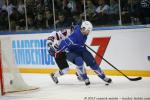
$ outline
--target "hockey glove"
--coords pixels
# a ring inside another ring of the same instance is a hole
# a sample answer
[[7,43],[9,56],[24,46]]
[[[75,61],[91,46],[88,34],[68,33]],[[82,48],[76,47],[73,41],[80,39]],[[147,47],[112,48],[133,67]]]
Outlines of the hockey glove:
[[58,52],[52,47],[50,47],[50,49],[48,51],[50,55],[56,58],[61,57],[62,53],[63,52]]

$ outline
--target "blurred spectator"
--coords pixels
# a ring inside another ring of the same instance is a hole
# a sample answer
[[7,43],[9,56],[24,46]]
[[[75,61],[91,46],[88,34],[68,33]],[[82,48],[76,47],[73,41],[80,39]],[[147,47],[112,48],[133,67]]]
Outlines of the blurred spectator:
[[64,9],[69,9],[71,13],[73,13],[77,11],[76,7],[76,3],[75,0],[63,0],[63,4],[64,8],[63,6]]
[[27,12],[27,16],[32,16],[36,15],[36,5],[34,1],[35,0],[26,0],[26,6]]
[[73,14],[77,12],[76,5],[76,4],[75,0],[63,0],[63,9],[65,13],[64,12],[64,17],[65,15],[66,19],[70,20],[67,22],[69,23],[73,22]]
[[[119,17],[119,7],[118,0],[54,0],[55,7],[56,27],[59,28],[69,27],[73,24],[75,24],[79,23],[83,20],[85,20],[84,5],[85,3],[86,15],[87,20],[89,20],[95,25],[115,25],[118,23]],[[29,30],[40,29],[53,29],[54,23],[53,9],[53,5],[52,0],[24,0],[27,1],[21,0],[8,0],[8,7],[7,5],[6,0],[0,0],[0,30],[5,29],[3,30],[8,29],[8,20],[9,16],[10,18],[11,29],[15,31],[16,29],[19,30],[24,30],[26,25],[25,24],[25,5],[26,3],[27,17],[28,28]],[[141,24],[146,24],[150,23],[150,0],[120,0],[121,2],[121,10],[122,20],[123,24],[138,24],[143,23]]]
[[5,31],[9,29],[8,26],[8,14],[6,10],[2,10],[0,13],[0,31]]
[[119,13],[119,7],[118,0],[110,0],[110,5],[108,13],[111,15],[111,14],[116,15],[120,14]]
[[28,29],[31,30],[35,30],[35,28],[34,17],[30,15],[30,16],[27,17]]
[[56,21],[56,27],[59,28],[64,28],[72,26],[71,25],[71,24],[70,20],[67,19],[63,12],[61,12],[60,14],[59,12],[58,19]]
[[18,4],[18,8],[17,9],[20,17],[19,20],[18,24],[19,28],[18,26],[19,30],[24,30],[25,28],[25,19],[26,21],[25,16],[25,6],[23,0],[20,0]]
[[131,22],[132,26],[134,24],[139,24],[140,9],[140,7],[139,0],[128,0],[127,4],[126,2],[125,4],[122,8],[122,13],[121,11],[122,16],[122,20],[123,24],[130,24]]
[[52,11],[50,11],[47,7],[45,10],[46,25],[46,28],[49,29],[53,27],[53,23],[54,21]]
[[25,24],[21,22],[24,21],[24,18],[22,21],[22,19],[19,13],[15,7],[14,9],[13,7],[12,12],[10,16],[10,18],[11,30],[14,31],[17,29],[18,30],[20,30],[23,25],[21,24]]
[[99,0],[98,4],[100,5],[96,8],[96,11],[95,9],[96,14],[102,14],[100,15],[104,14],[108,14],[109,7],[110,6],[106,4],[104,0]]
[[41,14],[43,13],[38,13],[35,17],[35,23],[36,29],[41,30],[46,28],[45,20],[43,15]]
[[140,9],[141,7],[140,12],[140,17],[139,15],[141,23],[144,24],[150,24],[150,0],[140,0]]
[[118,24],[119,16],[119,7],[118,0],[110,0],[110,6],[108,12],[109,18],[109,22],[112,22],[109,24]]
[[23,2],[23,0],[20,0],[18,6],[18,12],[22,15],[26,14],[25,13],[25,6]]
[[63,5],[63,0],[54,0],[55,7],[55,11],[58,12],[62,10],[63,8],[64,10]]
[[47,8],[52,10],[53,8],[52,4],[52,0],[44,0],[44,5],[47,7],[49,7]]
[[0,9],[1,9],[3,4],[3,0],[0,0]]
[[80,14],[84,12],[84,0],[76,0],[76,5],[77,13],[81,13]]
[[98,2],[99,6],[96,8],[95,13],[93,16],[93,21],[95,25],[106,25],[104,24],[108,23],[108,17],[109,5],[104,2],[106,1],[102,0],[99,0]]
[[5,0],[2,6],[2,10],[8,11],[7,10],[7,4],[6,0]]
[[45,9],[44,4],[45,3],[41,1],[43,0],[35,0],[34,4],[34,8],[35,7],[33,12],[36,13],[34,15],[36,16],[40,14],[43,16],[44,14]]
[[81,18],[80,13],[76,12],[73,14],[73,18],[72,25],[75,25],[81,23],[83,19]]
[[138,0],[133,0],[133,3],[131,7],[132,7],[131,14],[131,23],[134,24],[141,24],[139,20],[140,18],[140,1]]
[[[92,19],[92,17],[94,13],[96,7],[94,6],[91,0],[87,0],[86,3],[86,12],[87,20],[91,21]],[[85,15],[86,14],[82,13],[80,14],[81,18],[85,17]]]
[[98,7],[99,6],[98,1],[100,0],[91,0],[95,7]]
[[4,6],[4,10],[6,5],[6,8],[9,16],[10,15],[13,13],[13,9],[16,8],[16,7],[13,2],[9,1],[9,2],[7,7],[7,2]]
[[75,13],[76,9],[75,7],[76,5],[74,1],[75,0],[63,0],[63,12],[65,17],[68,21],[69,22],[71,23],[73,19],[73,13]]

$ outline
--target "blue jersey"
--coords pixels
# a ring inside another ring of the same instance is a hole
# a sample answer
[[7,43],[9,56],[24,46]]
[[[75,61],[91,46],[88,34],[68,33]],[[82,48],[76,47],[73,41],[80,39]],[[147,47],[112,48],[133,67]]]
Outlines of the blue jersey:
[[69,50],[67,51],[78,52],[79,53],[85,51],[83,50],[87,50],[86,49],[84,45],[87,39],[87,35],[83,35],[80,30],[80,26],[78,24],[74,29],[73,33],[67,38],[64,40],[62,40],[59,46],[59,50],[62,51]]

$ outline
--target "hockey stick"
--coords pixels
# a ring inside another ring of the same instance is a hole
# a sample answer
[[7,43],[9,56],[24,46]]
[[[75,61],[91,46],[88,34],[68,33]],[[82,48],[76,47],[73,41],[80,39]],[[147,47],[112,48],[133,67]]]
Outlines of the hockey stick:
[[100,55],[97,53],[91,48],[85,44],[85,46],[93,52],[99,57],[102,59],[112,67],[122,74],[124,76],[131,81],[137,81],[142,79],[142,77],[131,78],[126,75],[121,71],[118,69],[108,61]]

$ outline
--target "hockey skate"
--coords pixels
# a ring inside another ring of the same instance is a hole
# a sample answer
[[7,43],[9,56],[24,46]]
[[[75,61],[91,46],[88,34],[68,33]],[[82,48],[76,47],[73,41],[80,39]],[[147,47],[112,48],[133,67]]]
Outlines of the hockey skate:
[[85,79],[84,81],[86,86],[90,85],[90,83],[89,79]]
[[76,71],[77,80],[78,79],[80,81],[84,81],[83,78],[78,75]]
[[51,73],[50,75],[52,79],[55,84],[58,84],[58,78],[54,76],[54,73]]
[[108,83],[111,83],[112,81],[112,79],[107,77],[106,76],[103,80]]
[[77,79],[80,81],[84,81],[86,86],[90,85],[90,82],[88,78],[86,79],[84,79],[81,77],[76,73]]

